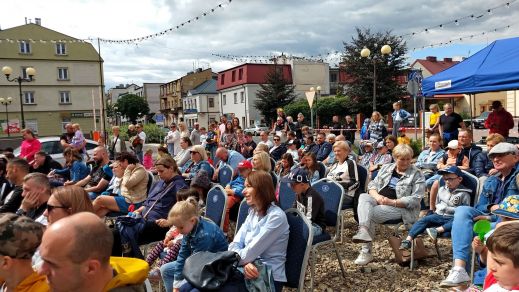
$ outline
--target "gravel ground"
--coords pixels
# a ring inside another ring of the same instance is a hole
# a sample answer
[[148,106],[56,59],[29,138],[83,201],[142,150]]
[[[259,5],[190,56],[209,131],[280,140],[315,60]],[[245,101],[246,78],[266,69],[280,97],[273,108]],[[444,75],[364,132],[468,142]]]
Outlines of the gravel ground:
[[[452,249],[450,239],[440,239],[439,244],[442,256],[441,261],[435,256],[418,261],[418,266],[412,271],[407,267],[396,264],[393,259],[393,253],[386,239],[390,229],[378,228],[373,249],[374,261],[364,267],[358,266],[353,263],[357,256],[361,246],[351,242],[351,237],[356,233],[357,223],[350,217],[345,221],[344,242],[337,244],[344,266],[346,274],[346,279],[342,278],[340,268],[331,244],[324,247],[318,254],[318,259],[315,266],[316,278],[314,282],[314,291],[334,292],[339,291],[364,291],[368,292],[381,291],[447,291],[439,287],[440,282],[446,277],[451,266]],[[306,272],[305,290],[309,291],[310,283],[310,266]],[[434,246],[428,238],[424,238],[424,243],[431,253],[434,251]],[[154,291],[159,291],[157,283],[153,283]],[[283,291],[294,292],[298,290],[284,288]]]

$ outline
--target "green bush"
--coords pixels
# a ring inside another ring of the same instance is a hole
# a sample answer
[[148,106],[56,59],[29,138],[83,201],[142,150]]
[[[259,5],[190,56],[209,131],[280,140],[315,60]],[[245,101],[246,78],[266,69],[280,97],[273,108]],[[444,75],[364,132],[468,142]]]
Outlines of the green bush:
[[414,157],[417,157],[422,151],[423,146],[422,143],[421,139],[415,140],[416,139],[411,139],[410,146],[413,150],[414,154]]

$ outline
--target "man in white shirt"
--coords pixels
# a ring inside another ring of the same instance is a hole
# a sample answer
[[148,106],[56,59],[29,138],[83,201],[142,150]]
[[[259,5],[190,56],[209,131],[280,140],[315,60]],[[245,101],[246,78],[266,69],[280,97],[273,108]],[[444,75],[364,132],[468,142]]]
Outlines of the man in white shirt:
[[274,143],[270,140],[269,139],[268,133],[266,131],[262,131],[260,134],[260,137],[261,141],[257,143],[260,144],[265,144],[267,145],[269,149],[273,147]]
[[200,145],[201,143],[200,139],[199,124],[197,121],[194,125],[194,129],[192,131],[190,135],[190,139],[193,145]]
[[175,123],[170,124],[170,131],[168,131],[168,133],[165,138],[165,141],[167,145],[169,154],[173,157],[180,151],[180,132],[179,132]]
[[221,141],[226,128],[227,118],[226,116],[221,116],[220,121],[221,119],[221,122],[219,126],[219,140]]

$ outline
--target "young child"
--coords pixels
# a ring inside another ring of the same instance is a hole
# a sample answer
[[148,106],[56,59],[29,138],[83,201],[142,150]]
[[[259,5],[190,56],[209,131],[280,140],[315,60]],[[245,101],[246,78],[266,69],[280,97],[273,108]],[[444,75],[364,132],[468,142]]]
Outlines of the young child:
[[312,222],[312,231],[314,236],[320,235],[325,230],[326,226],[324,204],[324,202],[320,194],[310,186],[309,173],[305,168],[299,167],[291,171],[290,175],[286,176],[281,179],[281,182],[290,183],[291,188],[297,194],[296,198],[295,207]]
[[401,242],[400,250],[410,249],[412,240],[425,231],[426,231],[431,239],[436,240],[438,235],[445,232],[450,232],[454,218],[454,214],[456,207],[465,205],[466,206],[470,206],[470,198],[471,190],[464,187],[461,183],[463,178],[461,170],[455,166],[451,166],[437,172],[442,175],[445,182],[444,186],[440,187],[436,200],[436,211],[423,217],[413,224],[406,239]]
[[484,292],[505,291],[519,291],[519,223],[511,223],[499,227],[495,231],[488,239],[486,243],[488,250],[487,263],[488,274],[485,279],[484,288]]
[[[457,140],[451,140],[448,144],[447,148],[447,152],[440,160],[437,164],[437,169],[440,170],[450,166],[456,166],[463,170],[469,170],[469,161],[467,157],[461,153],[461,147]],[[438,181],[442,177],[438,174],[436,174],[426,180],[426,185],[427,189],[431,190],[431,193],[436,192],[436,190],[432,191],[433,184],[436,184],[435,188],[439,186]],[[431,196],[431,199],[435,200],[435,197]]]
[[143,158],[143,165],[146,170],[150,170],[153,168],[154,164],[152,156],[153,155],[153,151],[151,148],[147,150],[146,151]]
[[404,127],[400,127],[398,132],[399,136],[397,139],[399,145],[400,144],[405,144],[410,145],[410,138],[406,136],[406,129]]
[[74,135],[72,139],[72,143],[73,147],[79,150],[82,154],[86,153],[85,144],[85,139],[83,134],[80,128],[80,125],[76,123],[72,125],[74,130]]
[[224,234],[216,224],[209,220],[199,216],[198,203],[196,199],[190,197],[184,201],[177,202],[170,211],[168,215],[168,221],[177,228],[178,232],[183,235],[181,246],[175,261],[167,263],[161,266],[160,270],[166,291],[178,291],[184,280],[182,273],[185,261],[190,255],[200,251],[206,251],[213,252],[226,251],[228,248],[228,243]]
[[200,138],[201,144],[205,149],[207,145],[207,140],[208,136],[207,131],[205,127],[200,127]]

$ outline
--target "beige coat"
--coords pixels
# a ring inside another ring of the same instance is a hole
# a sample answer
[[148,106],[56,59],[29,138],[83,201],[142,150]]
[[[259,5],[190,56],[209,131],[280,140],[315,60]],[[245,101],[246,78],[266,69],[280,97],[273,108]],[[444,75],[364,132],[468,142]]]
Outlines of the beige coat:
[[133,170],[126,169],[123,176],[121,187],[121,195],[125,197],[130,203],[138,203],[142,202],[146,199],[147,195],[148,174],[144,167],[140,164],[138,162]]

